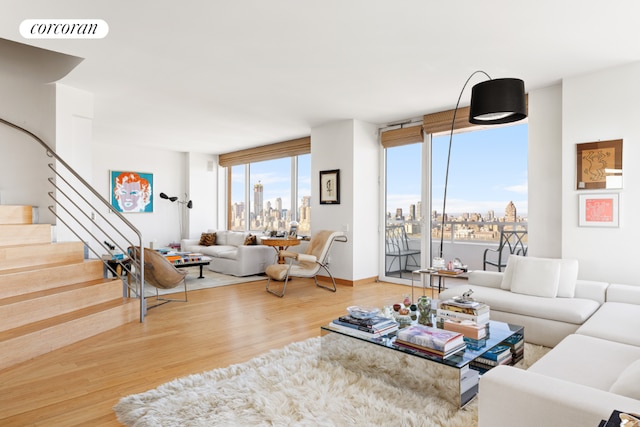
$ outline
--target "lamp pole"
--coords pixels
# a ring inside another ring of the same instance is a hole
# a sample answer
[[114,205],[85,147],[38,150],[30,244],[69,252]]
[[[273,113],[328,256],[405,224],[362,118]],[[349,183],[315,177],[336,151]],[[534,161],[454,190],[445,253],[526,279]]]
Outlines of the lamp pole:
[[524,84],[522,80],[513,78],[493,79],[485,72],[481,70],[476,70],[468,77],[460,92],[454,111],[449,138],[449,142],[445,177],[439,257],[443,258],[444,233],[445,229],[447,193],[453,134],[455,129],[456,118],[462,96],[465,89],[471,78],[480,73],[484,74],[489,80],[477,84],[472,88],[471,103],[469,117],[469,122],[475,124],[489,125],[509,123],[521,120],[527,117],[526,104],[526,98],[524,90]]
[[491,77],[485,72],[481,70],[476,70],[468,77],[461,90],[455,107],[450,132],[445,177],[443,204],[441,227],[441,235],[439,251],[439,257],[443,259],[443,249],[445,225],[446,207],[450,162],[452,146],[452,142],[457,114],[462,96],[465,89],[472,77],[479,73],[483,73],[487,78],[491,79]]

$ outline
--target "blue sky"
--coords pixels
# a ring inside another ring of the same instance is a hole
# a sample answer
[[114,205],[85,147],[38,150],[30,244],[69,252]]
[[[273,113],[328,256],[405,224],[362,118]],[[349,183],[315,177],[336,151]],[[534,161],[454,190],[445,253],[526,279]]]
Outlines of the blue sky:
[[[528,209],[527,186],[527,158],[528,124],[521,124],[506,127],[494,128],[478,131],[455,134],[453,139],[447,200],[447,213],[478,212],[484,214],[489,210],[494,210],[497,216],[502,216],[509,201],[513,201],[520,215],[525,215]],[[395,214],[395,209],[401,207],[404,213],[408,213],[409,205],[418,201],[420,193],[420,144],[397,148],[387,166],[389,175],[387,180],[388,210]],[[449,138],[449,134],[435,137],[433,143],[433,207],[438,213],[442,211],[447,152]]]
[[[477,212],[483,214],[493,209],[497,216],[502,216],[509,201],[514,202],[520,215],[525,215],[528,209],[527,198],[527,164],[528,124],[519,124],[510,126],[456,134],[453,138],[452,155],[449,177],[449,187],[447,199],[447,213]],[[402,208],[404,213],[408,213],[410,204],[415,204],[419,201],[421,184],[420,169],[422,143],[395,148],[389,153],[387,189],[388,210],[393,214],[397,208]],[[260,180],[264,189],[264,201],[275,202],[276,197],[283,198],[283,207],[288,208],[290,204],[290,186],[289,181],[290,159],[286,158],[251,164],[251,186]],[[433,189],[434,209],[441,213],[449,134],[433,138]],[[299,165],[300,180],[299,189],[299,198],[311,194],[310,181],[310,155],[302,156]],[[242,201],[244,197],[244,167],[233,167],[233,185],[234,201]],[[313,206],[318,201],[311,201]]]

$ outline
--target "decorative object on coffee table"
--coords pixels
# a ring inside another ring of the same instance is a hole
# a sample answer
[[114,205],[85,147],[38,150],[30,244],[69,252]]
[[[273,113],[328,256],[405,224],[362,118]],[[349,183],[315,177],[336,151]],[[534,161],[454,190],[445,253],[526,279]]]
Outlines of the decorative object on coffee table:
[[433,323],[432,318],[432,300],[427,296],[420,296],[418,299],[418,304],[417,304],[419,312],[418,323],[423,325],[432,326]]

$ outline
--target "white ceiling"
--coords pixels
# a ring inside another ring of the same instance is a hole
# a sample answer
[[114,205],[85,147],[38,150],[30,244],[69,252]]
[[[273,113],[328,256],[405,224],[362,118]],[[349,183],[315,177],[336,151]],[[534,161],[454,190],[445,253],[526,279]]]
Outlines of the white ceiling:
[[[639,0],[538,0],[534,1],[494,0],[235,0],[2,0],[3,11],[0,17],[0,37],[84,58],[83,62],[61,82],[95,94],[94,138],[101,143],[145,146],[216,154],[309,135],[312,127],[336,120],[351,119],[384,124],[454,107],[463,84],[471,73],[480,68],[494,77],[517,77],[524,80],[527,91],[559,83],[561,79],[640,60]],[[78,18],[104,19],[109,25],[109,35],[103,40],[26,40],[17,31],[23,19]],[[470,84],[484,80],[476,75]]]

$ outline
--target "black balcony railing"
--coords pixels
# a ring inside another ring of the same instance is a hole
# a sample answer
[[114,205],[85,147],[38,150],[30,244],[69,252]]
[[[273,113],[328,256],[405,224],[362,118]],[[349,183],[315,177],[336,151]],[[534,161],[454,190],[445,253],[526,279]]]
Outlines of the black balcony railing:
[[[443,257],[446,261],[458,258],[471,270],[476,269],[483,269],[483,255],[486,248],[495,249],[499,246],[501,230],[507,229],[528,231],[528,223],[524,221],[510,222],[490,221],[446,221],[444,229]],[[405,226],[408,247],[417,250],[422,248],[422,239],[430,236],[423,233],[419,223],[413,223],[397,221],[386,226]],[[410,272],[416,268],[410,264],[405,268],[399,268],[398,263],[392,263],[390,257],[385,257],[385,273],[386,277],[410,278]],[[432,221],[431,226],[431,254],[438,254],[442,228],[440,221]],[[426,253],[422,258],[422,267],[429,267],[431,263]],[[525,237],[524,244],[528,243]]]

